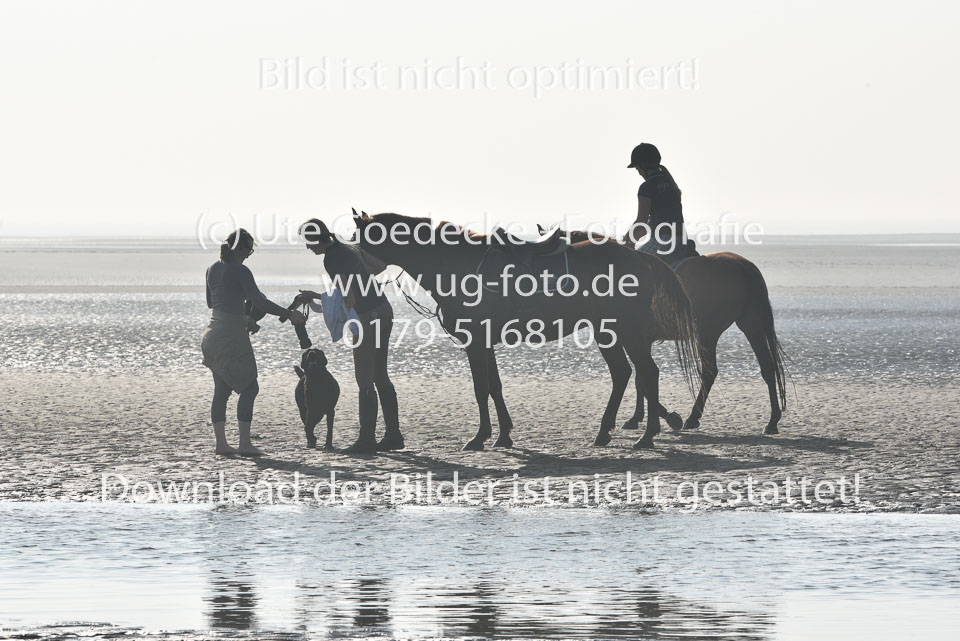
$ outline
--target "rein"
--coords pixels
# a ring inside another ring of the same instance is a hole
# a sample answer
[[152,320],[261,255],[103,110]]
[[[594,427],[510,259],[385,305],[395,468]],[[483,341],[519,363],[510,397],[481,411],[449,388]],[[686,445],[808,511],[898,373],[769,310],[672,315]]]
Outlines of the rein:
[[458,348],[463,349],[463,347],[446,329],[443,324],[443,320],[440,311],[440,305],[438,302],[435,309],[431,311],[429,307],[416,300],[398,284],[403,272],[394,278],[384,282],[384,285],[391,283],[395,284],[397,289],[411,308],[418,314],[426,319],[437,319],[441,328],[445,334]]

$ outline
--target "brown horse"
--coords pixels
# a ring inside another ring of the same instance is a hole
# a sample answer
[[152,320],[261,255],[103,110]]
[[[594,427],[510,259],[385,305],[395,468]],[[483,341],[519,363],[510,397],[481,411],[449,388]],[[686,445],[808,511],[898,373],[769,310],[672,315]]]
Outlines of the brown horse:
[[[772,309],[765,280],[756,265],[740,255],[729,252],[718,252],[692,258],[678,265],[677,274],[684,285],[693,307],[703,366],[702,385],[688,419],[684,423],[679,414],[668,412],[663,406],[651,404],[673,429],[694,429],[699,427],[707,398],[717,375],[716,349],[719,338],[735,322],[748,340],[760,365],[761,375],[768,386],[771,414],[763,434],[778,434],[778,423],[786,406],[784,360],[785,354],[776,334]],[[636,429],[644,416],[642,381],[637,378],[638,401],[634,415],[623,425],[623,429]],[[660,340],[674,340],[670,328],[657,326],[653,331]],[[588,233],[576,231],[567,236],[571,242],[588,240]],[[592,233],[593,239],[605,238]]]
[[[607,445],[631,371],[627,356],[634,364],[650,402],[658,406],[658,369],[650,354],[654,326],[665,327],[677,338],[678,357],[685,376],[692,381],[692,372],[699,372],[698,351],[690,303],[677,276],[659,259],[634,252],[612,241],[598,244],[583,241],[554,256],[554,270],[566,273],[565,286],[530,293],[529,286],[520,287],[520,278],[501,288],[504,273],[520,274],[525,267],[548,265],[535,246],[498,247],[497,235],[481,236],[444,221],[434,227],[429,219],[382,213],[374,216],[354,215],[361,248],[386,263],[399,266],[429,292],[438,305],[438,317],[444,330],[462,342],[469,361],[481,423],[476,436],[465,445],[464,450],[482,450],[492,433],[488,401],[492,395],[500,430],[495,446],[510,447],[512,424],[504,399],[493,346],[501,342],[552,341],[588,326],[594,329],[598,345],[613,377],[613,388],[594,444]],[[653,448],[653,437],[660,432],[659,415],[651,412],[643,436],[634,444],[634,448]],[[617,284],[612,292],[596,285],[598,276]],[[480,283],[484,291],[476,296]]]

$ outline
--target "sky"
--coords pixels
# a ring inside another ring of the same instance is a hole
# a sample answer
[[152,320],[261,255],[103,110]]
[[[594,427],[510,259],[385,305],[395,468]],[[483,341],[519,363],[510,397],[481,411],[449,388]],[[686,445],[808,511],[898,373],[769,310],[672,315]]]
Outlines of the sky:
[[960,171],[957,71],[960,6],[935,2],[484,2],[57,2],[4,0],[0,10],[0,237],[42,235],[192,236],[222,225],[240,224],[274,234],[309,217],[343,220],[352,207],[472,223],[481,221],[553,224],[561,220],[610,224],[634,217],[639,176],[626,168],[633,145],[652,141],[683,190],[687,221],[751,223],[772,234],[960,232],[952,188]]

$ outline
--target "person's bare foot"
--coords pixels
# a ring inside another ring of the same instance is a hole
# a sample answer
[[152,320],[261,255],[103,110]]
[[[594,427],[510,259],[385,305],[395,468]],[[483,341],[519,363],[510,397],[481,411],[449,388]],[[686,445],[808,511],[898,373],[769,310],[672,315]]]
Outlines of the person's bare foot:
[[240,447],[237,451],[241,456],[255,457],[262,456],[263,452],[251,444],[245,444]]
[[215,454],[223,456],[232,456],[238,453],[236,449],[228,445],[225,435],[225,422],[217,422],[213,424],[216,441]]
[[251,423],[248,421],[238,421],[239,435],[240,439],[238,453],[243,456],[253,457],[262,456],[264,453],[253,445],[251,439]]

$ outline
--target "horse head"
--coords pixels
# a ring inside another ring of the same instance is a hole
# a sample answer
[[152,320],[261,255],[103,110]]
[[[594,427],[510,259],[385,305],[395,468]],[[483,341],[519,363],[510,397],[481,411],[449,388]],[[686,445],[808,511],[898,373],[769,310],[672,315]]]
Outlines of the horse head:
[[354,208],[353,219],[357,229],[356,238],[360,248],[388,264],[398,265],[408,271],[412,261],[419,262],[417,259],[427,253],[429,249],[435,245],[436,232],[430,219],[406,216],[394,213],[379,213],[371,216],[362,210],[359,214]]

